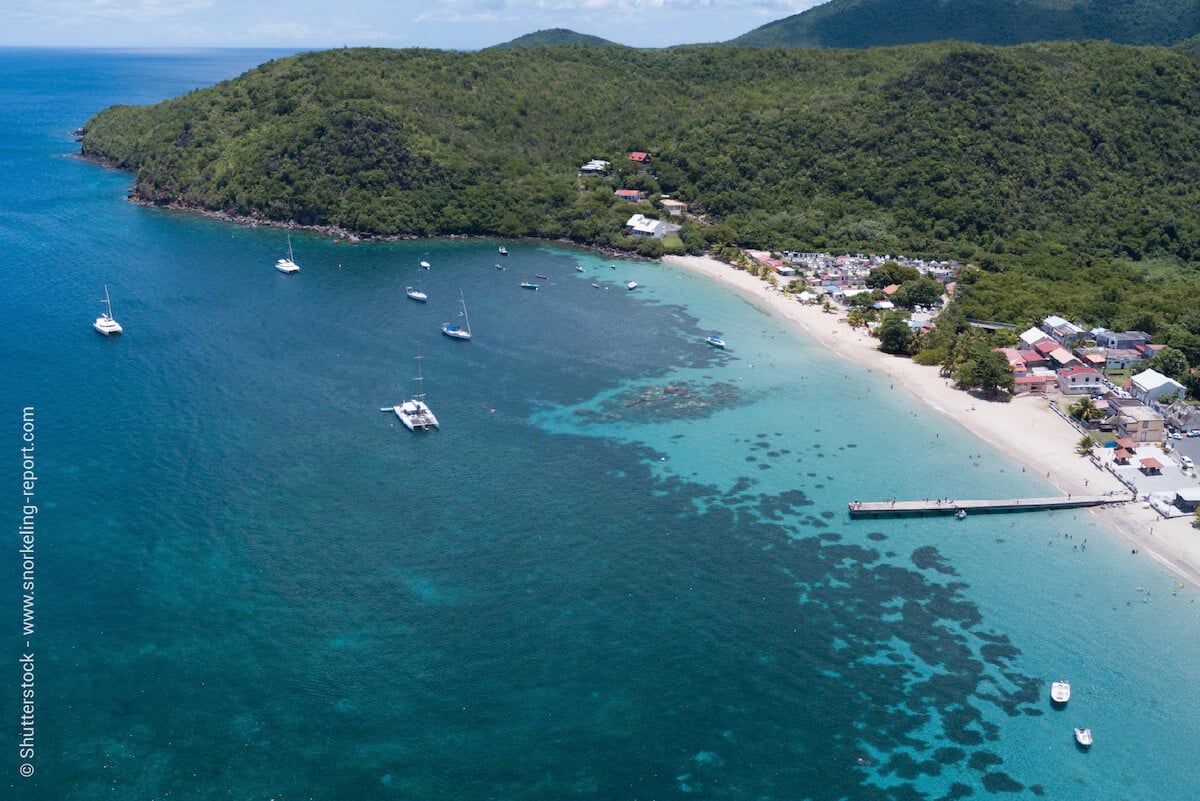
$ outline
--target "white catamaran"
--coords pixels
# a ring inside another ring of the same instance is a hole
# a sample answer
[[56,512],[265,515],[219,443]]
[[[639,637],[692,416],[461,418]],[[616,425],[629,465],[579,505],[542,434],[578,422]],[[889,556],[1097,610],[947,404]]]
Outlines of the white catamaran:
[[417,362],[418,374],[416,378],[418,391],[411,399],[390,408],[385,407],[380,411],[393,411],[409,431],[426,430],[439,427],[438,420],[424,400],[425,396],[422,390],[421,356],[418,354],[415,358]]

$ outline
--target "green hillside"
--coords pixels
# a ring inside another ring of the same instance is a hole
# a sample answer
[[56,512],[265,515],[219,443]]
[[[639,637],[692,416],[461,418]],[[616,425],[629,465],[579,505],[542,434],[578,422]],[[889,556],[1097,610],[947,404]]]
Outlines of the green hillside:
[[[991,278],[976,289],[976,315],[1003,319],[1055,302],[1057,312],[1110,323],[1148,305],[1166,315],[1194,302],[1200,250],[1200,72],[1191,57],[1168,50],[1091,42],[998,48],[948,43],[864,51],[766,50],[717,46],[653,50],[582,46],[466,52],[358,49],[311,53],[270,62],[236,79],[149,107],[112,107],[86,122],[82,151],[136,172],[135,194],[144,200],[383,235],[501,234],[539,236],[662,253],[663,241],[626,238],[622,224],[632,211],[658,214],[651,202],[633,206],[613,199],[614,188],[640,189],[652,202],[662,192],[683,200],[703,219],[684,224],[682,246],[695,251],[723,243],[796,250],[848,250],[958,258],[984,265]],[[612,161],[610,175],[582,178],[576,168],[593,157]],[[652,153],[649,171],[625,158],[634,149]],[[1173,283],[1148,288],[1145,278]]]
[[556,29],[541,30],[521,36],[507,42],[493,46],[499,49],[527,47],[541,47],[563,45],[577,45],[610,46],[616,43],[599,37],[578,33],[569,29],[555,28]]
[[833,0],[825,4],[757,28],[729,42],[736,45],[761,47],[841,47],[860,48],[952,40],[998,45],[1065,40],[1104,40],[1131,45],[1169,45],[1200,33],[1200,0],[1001,0]]

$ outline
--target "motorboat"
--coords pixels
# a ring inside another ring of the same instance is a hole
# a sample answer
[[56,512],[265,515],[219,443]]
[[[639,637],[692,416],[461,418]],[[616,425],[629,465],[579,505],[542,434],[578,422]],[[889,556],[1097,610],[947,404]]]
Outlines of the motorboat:
[[966,510],[959,508],[955,513],[956,519],[961,520],[965,519],[967,516]]
[[503,256],[508,255],[508,249],[502,245],[498,247],[498,253]]
[[717,348],[724,349],[727,345],[718,332],[714,332],[705,337],[705,341],[710,345]]
[[1093,737],[1090,728],[1074,728],[1074,736],[1078,745],[1083,748],[1089,748],[1093,743]]
[[300,269],[299,265],[294,261],[294,257],[289,233],[288,240],[288,257],[278,259],[275,265],[276,269],[281,272],[287,274],[297,273]]
[[526,281],[524,281],[519,284],[523,288],[532,290],[536,290],[540,289],[540,285]]
[[576,264],[575,269],[576,271],[581,273],[585,271],[585,268],[581,265]]
[[638,283],[635,281],[629,281],[626,285],[627,289],[632,290],[636,289],[638,287]]
[[1068,701],[1070,697],[1070,684],[1066,681],[1059,681],[1052,682],[1051,689],[1051,700],[1056,704],[1061,705],[1065,705]]
[[460,326],[456,324],[444,323],[441,326],[442,333],[449,337],[464,340],[470,340],[472,335],[464,299],[460,290],[460,298],[462,306],[461,316],[463,317],[464,325]]
[[96,331],[102,335],[109,336],[122,333],[124,328],[113,318],[111,308],[111,301],[107,287],[105,284],[105,297],[104,299],[105,311],[94,321],[93,326]]
[[414,301],[423,302],[427,301],[427,294],[415,287],[410,286],[405,289],[406,296]]
[[539,279],[545,280],[549,280],[549,276],[545,274],[536,274],[535,277]]

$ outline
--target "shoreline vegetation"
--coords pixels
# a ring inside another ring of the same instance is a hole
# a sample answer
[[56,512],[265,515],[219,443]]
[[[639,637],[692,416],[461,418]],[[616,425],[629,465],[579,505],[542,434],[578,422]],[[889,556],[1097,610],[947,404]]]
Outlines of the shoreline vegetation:
[[[789,326],[799,335],[811,337],[831,352],[860,367],[888,376],[895,390],[935,410],[1035,474],[1041,474],[1064,494],[1103,494],[1110,491],[1127,498],[1128,490],[1111,474],[1095,467],[1089,459],[1076,454],[1078,433],[1050,408],[1048,400],[1039,396],[1020,396],[1005,402],[984,400],[953,386],[951,381],[940,376],[938,366],[923,366],[907,358],[889,355],[878,349],[879,341],[861,329],[850,329],[840,313],[825,312],[819,305],[804,305],[755,276],[709,256],[663,256],[663,261],[699,274],[726,287]],[[1140,501],[1089,510],[1098,520],[1127,540],[1137,555],[1154,558],[1181,579],[1200,585],[1200,540],[1187,517],[1164,520],[1146,504]]]

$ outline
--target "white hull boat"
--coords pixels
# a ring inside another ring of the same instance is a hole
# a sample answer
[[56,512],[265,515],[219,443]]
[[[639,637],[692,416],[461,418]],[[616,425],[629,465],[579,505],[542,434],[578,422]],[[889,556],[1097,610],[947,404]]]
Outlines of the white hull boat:
[[105,300],[104,298],[105,309],[104,313],[95,320],[93,324],[94,329],[99,333],[105,336],[109,336],[123,333],[123,328],[112,316],[110,295],[105,284]]
[[462,307],[463,326],[444,322],[441,326],[442,333],[449,337],[464,340],[470,340],[472,335],[464,299],[460,290],[460,299]]
[[418,386],[418,391],[411,399],[390,408],[385,407],[382,411],[393,411],[407,429],[414,432],[430,430],[439,427],[439,423],[436,417],[424,400],[425,395],[421,390],[423,379],[420,366],[421,355],[417,355],[418,374],[416,378]]
[[288,256],[285,258],[281,258],[277,261],[275,266],[278,271],[287,274],[291,274],[299,271],[300,267],[295,263],[289,234],[288,241]]

